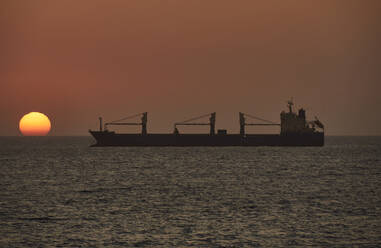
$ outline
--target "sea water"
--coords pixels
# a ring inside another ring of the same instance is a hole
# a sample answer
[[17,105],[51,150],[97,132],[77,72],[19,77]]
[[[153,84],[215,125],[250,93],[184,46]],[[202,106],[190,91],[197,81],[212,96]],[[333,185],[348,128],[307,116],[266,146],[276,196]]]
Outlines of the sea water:
[[327,246],[346,247],[350,246],[367,247],[376,247],[381,244],[381,137],[327,137],[324,147],[160,147],[114,147],[94,148],[88,147],[95,141],[88,137],[0,137],[0,247],[250,247]]

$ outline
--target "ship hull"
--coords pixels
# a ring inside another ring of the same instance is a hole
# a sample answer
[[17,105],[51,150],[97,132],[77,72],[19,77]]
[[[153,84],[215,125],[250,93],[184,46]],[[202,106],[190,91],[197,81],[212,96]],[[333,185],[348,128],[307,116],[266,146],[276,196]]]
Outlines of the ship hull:
[[118,134],[114,132],[102,131],[90,131],[90,134],[94,137],[97,142],[94,146],[324,146],[324,133],[320,132],[301,134],[251,134],[245,135],[233,134],[219,135],[197,134],[149,134],[145,135],[137,134]]

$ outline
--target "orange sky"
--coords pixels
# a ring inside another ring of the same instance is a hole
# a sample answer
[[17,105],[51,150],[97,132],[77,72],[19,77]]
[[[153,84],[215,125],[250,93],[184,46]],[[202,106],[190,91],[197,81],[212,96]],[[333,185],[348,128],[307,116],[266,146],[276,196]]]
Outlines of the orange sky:
[[308,117],[318,115],[325,124],[329,135],[381,135],[381,37],[381,2],[377,0],[265,1],[182,1],[68,0],[62,1],[44,0],[24,1],[4,0],[0,2],[0,135],[19,135],[18,122],[23,115],[32,111],[42,112],[49,116],[52,122],[51,135],[86,135],[89,128],[98,128],[98,115],[109,121],[130,114],[149,111],[149,132],[171,132],[173,122],[213,111],[217,111],[217,128],[227,128],[229,132],[238,132],[238,112],[242,111],[279,122],[279,113],[285,106],[285,101],[293,96],[297,105],[306,107]]

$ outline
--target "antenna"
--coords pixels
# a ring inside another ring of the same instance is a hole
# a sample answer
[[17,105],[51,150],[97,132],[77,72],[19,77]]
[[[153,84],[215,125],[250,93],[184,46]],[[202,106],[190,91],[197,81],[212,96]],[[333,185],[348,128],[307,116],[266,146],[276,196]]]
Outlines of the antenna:
[[292,114],[292,106],[294,105],[293,101],[293,97],[290,98],[292,99],[287,102],[288,104],[290,114],[291,112]]

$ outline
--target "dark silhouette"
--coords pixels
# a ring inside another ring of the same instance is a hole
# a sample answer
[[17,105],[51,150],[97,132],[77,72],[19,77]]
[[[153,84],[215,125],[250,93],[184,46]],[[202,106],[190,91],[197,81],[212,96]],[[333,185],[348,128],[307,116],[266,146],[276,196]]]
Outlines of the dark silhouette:
[[[97,142],[94,146],[324,146],[324,125],[315,117],[315,121],[306,121],[306,112],[303,108],[299,109],[297,114],[293,110],[293,101],[288,101],[288,112],[282,111],[280,115],[281,123],[275,123],[249,114],[239,113],[240,134],[228,134],[225,129],[219,129],[216,135],[215,130],[216,112],[196,117],[180,122],[174,123],[174,132],[171,134],[147,134],[147,112],[134,115],[110,122],[104,124],[104,128],[102,130],[102,118],[100,118],[100,131],[89,131]],[[246,134],[245,126],[280,126],[280,134]],[[108,125],[139,125],[142,127],[141,134],[120,134],[108,130]],[[209,134],[186,134],[180,133],[178,127],[183,125],[210,126]],[[141,116],[141,122],[123,122],[126,120],[138,117]],[[209,122],[194,122],[194,121],[208,117],[209,115]],[[247,123],[245,118],[250,118],[261,122],[251,123]]]

